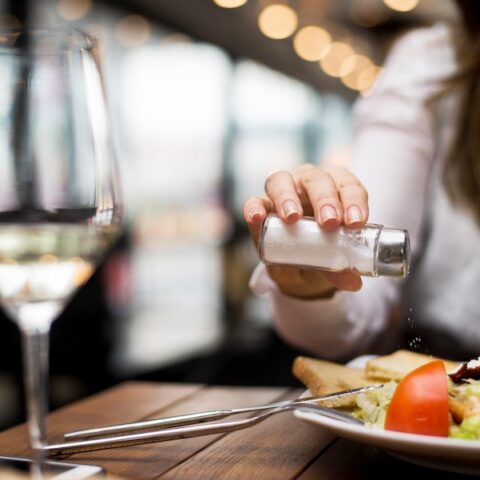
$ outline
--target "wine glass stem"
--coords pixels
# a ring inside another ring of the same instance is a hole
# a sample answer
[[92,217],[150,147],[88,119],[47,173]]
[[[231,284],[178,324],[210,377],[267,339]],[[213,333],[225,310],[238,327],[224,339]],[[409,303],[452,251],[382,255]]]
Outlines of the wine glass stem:
[[44,328],[26,329],[22,329],[25,389],[27,414],[30,443],[32,448],[39,451],[41,447],[47,445],[46,428],[46,417],[48,401],[48,374],[49,340],[49,327]]

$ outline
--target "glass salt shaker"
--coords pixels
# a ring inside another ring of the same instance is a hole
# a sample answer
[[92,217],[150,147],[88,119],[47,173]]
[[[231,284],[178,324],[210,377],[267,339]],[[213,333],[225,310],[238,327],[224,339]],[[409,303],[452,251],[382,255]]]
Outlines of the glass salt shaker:
[[374,224],[367,224],[360,228],[354,228],[340,227],[334,230],[326,230],[321,228],[314,218],[306,217],[292,224],[285,223],[278,216],[271,214],[265,220],[261,230],[259,242],[259,251],[261,259],[266,265],[288,265],[308,269],[316,269],[335,272],[350,269],[354,269],[364,276],[380,276],[405,277],[408,273],[410,258],[409,234],[406,230],[390,228]]

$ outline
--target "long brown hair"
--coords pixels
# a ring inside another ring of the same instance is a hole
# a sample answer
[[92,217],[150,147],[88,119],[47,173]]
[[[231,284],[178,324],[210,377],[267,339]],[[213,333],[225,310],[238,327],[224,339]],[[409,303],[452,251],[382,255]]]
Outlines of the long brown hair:
[[460,91],[461,95],[457,125],[446,161],[444,173],[444,182],[450,197],[456,204],[460,204],[469,208],[480,224],[480,1],[472,0],[454,0],[461,12],[464,27],[455,32],[455,44],[458,67],[458,72],[446,81],[447,92]]

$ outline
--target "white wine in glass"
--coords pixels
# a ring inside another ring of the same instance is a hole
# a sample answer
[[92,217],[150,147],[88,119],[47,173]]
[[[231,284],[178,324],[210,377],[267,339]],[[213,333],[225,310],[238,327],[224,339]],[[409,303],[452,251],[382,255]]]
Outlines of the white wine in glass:
[[39,452],[47,442],[45,423],[48,394],[48,345],[50,326],[77,289],[87,281],[121,232],[122,205],[119,189],[119,180],[114,157],[97,45],[93,38],[75,29],[54,28],[42,30],[10,30],[0,32],[0,300],[6,312],[19,327],[22,335],[26,394],[30,445]]

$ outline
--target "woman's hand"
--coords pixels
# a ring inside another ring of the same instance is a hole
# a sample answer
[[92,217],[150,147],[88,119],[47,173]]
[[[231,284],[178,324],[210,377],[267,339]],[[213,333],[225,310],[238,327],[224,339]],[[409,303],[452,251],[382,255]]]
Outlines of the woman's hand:
[[[268,176],[265,183],[266,196],[249,198],[244,205],[243,213],[253,239],[257,246],[261,226],[268,213],[276,213],[286,223],[295,223],[304,215],[313,216],[322,228],[333,229],[342,225],[355,228],[363,226],[368,218],[368,195],[366,190],[358,179],[344,167],[340,166],[319,167],[307,164],[299,167],[292,172],[284,171],[276,171]],[[269,266],[268,270],[271,277],[285,294],[301,298],[326,298],[332,296],[335,290],[356,291],[360,289],[362,284],[360,276],[355,271],[347,271],[335,273],[300,269],[293,267]]]

